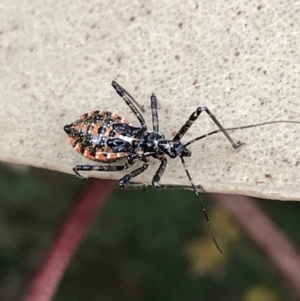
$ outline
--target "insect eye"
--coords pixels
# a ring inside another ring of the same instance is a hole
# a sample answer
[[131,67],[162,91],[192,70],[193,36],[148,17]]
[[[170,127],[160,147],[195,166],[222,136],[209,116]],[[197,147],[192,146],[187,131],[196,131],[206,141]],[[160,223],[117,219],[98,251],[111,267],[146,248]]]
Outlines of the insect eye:
[[190,157],[191,155],[191,151],[186,148],[184,148],[182,152],[182,156]]

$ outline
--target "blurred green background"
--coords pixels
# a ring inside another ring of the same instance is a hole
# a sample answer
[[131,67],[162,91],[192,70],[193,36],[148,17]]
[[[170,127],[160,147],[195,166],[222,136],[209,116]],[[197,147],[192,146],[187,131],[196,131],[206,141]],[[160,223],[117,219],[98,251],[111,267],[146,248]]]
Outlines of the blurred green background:
[[[189,191],[169,190],[160,190],[149,188],[147,192],[116,190],[91,226],[88,234],[75,254],[54,298],[55,301],[71,301],[120,300],[149,301],[160,300],[169,301],[224,300],[265,301],[294,300],[280,278],[253,243],[246,238],[243,232],[214,201],[203,196],[215,235],[225,254],[220,255],[214,245],[209,233],[205,219],[193,193]],[[40,169],[26,168],[14,168],[2,164],[0,171],[1,183],[0,213],[0,300],[20,300],[25,291],[34,272],[46,254],[63,221],[82,190],[88,185],[88,181],[81,181],[74,176]],[[258,201],[278,225],[286,232],[296,245],[300,245],[300,236],[298,235],[300,206],[298,202]]]

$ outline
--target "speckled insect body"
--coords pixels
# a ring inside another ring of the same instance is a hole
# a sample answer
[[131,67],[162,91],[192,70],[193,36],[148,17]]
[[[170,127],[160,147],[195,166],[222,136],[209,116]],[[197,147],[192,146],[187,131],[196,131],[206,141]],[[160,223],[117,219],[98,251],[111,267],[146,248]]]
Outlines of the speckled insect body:
[[[146,187],[147,183],[139,183],[131,182],[131,179],[137,176],[143,172],[148,168],[150,156],[160,161],[160,165],[153,178],[152,185],[159,188],[182,188],[187,186],[173,185],[162,185],[159,183],[167,165],[167,157],[174,158],[179,157],[181,161],[192,188],[199,201],[206,218],[207,223],[209,224],[209,220],[203,204],[198,193],[197,188],[204,191],[201,185],[195,186],[192,181],[190,174],[185,164],[184,157],[191,157],[191,151],[186,147],[194,142],[211,134],[211,133],[197,138],[185,144],[181,143],[181,139],[202,112],[206,112],[219,128],[216,132],[221,131],[235,149],[242,145],[242,143],[235,143],[220,123],[210,111],[205,107],[199,107],[193,112],[189,118],[172,139],[166,139],[164,135],[159,132],[159,125],[157,107],[157,99],[154,93],[150,96],[151,104],[153,130],[149,131],[144,119],[139,110],[142,110],[132,96],[122,87],[113,80],[112,85],[116,91],[123,99],[140,122],[141,127],[135,127],[128,123],[130,122],[118,114],[103,110],[99,111],[93,111],[82,115],[74,122],[64,127],[65,132],[68,134],[71,144],[77,152],[91,160],[103,163],[110,163],[117,162],[121,159],[125,159],[127,163],[120,165],[76,165],[73,169],[76,175],[81,178],[85,178],[78,171],[118,171],[127,169],[131,166],[138,160],[144,162],[143,166],[136,169],[121,178],[118,182],[119,187],[131,189],[142,189]],[[215,245],[220,250],[214,238]]]
[[70,142],[77,152],[91,160],[99,162],[108,163],[116,162],[119,159],[128,157],[128,151],[133,152],[134,145],[138,138],[140,129],[132,127],[127,120],[118,114],[103,110],[99,111],[92,111],[82,115],[73,123],[71,125],[65,126],[65,131],[69,132]]

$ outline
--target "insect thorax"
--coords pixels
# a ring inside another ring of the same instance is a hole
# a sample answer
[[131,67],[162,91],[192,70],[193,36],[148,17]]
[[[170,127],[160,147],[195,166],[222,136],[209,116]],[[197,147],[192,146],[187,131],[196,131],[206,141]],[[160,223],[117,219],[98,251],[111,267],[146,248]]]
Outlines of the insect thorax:
[[164,157],[164,152],[160,149],[158,145],[160,140],[165,139],[164,135],[154,131],[147,131],[143,133],[143,137],[142,138],[139,142],[139,144],[137,148],[138,153],[141,155],[147,156],[151,156],[155,158],[159,158],[160,159]]

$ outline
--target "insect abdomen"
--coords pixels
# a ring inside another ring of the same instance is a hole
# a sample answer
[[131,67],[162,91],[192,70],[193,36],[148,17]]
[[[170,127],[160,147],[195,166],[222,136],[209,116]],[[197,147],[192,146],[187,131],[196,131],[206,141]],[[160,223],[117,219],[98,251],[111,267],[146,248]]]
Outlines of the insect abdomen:
[[91,160],[107,163],[114,162],[122,158],[128,157],[128,153],[133,151],[132,143],[136,138],[141,128],[132,127],[127,120],[117,113],[112,113],[108,111],[100,110],[102,111],[94,111],[81,115],[76,121],[69,125],[65,126],[65,130],[69,136],[70,142],[77,152]]

